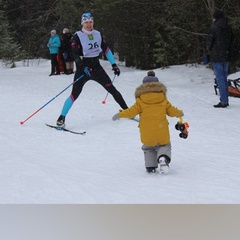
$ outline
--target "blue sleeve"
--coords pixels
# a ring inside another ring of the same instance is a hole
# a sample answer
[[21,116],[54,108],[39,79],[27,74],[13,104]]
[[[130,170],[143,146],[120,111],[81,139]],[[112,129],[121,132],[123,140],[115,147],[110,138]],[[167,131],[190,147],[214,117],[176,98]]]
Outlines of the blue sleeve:
[[106,57],[111,64],[112,66],[112,64],[116,64],[115,61],[112,51],[111,51],[102,35],[101,36],[102,40],[101,47]]
[[60,47],[61,45],[60,39],[57,35],[56,37],[54,37],[52,44],[53,47]]
[[61,46],[61,42],[59,37],[57,37],[57,47],[60,47]]
[[111,65],[114,64],[115,64],[115,60],[111,50],[108,48],[107,52],[105,53],[106,57],[111,64]]

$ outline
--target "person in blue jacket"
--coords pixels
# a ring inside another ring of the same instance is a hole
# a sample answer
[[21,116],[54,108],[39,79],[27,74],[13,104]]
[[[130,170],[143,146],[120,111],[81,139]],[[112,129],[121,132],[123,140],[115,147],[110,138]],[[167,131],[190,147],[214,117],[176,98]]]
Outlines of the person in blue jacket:
[[65,122],[65,118],[68,113],[74,102],[79,96],[82,91],[83,87],[88,80],[93,80],[99,84],[109,92],[122,109],[127,109],[128,107],[123,98],[121,94],[114,86],[110,78],[100,64],[99,58],[99,54],[103,52],[111,65],[115,75],[120,76],[120,70],[116,64],[112,52],[105,41],[100,32],[93,28],[93,17],[91,13],[84,13],[81,18],[82,29],[74,34],[72,40],[72,52],[74,60],[76,64],[76,71],[74,77],[74,81],[82,76],[80,80],[76,81],[73,85],[71,94],[66,100],[62,108],[61,114],[57,120],[56,124],[59,126],[64,126]]
[[59,65],[57,60],[57,56],[59,51],[59,47],[61,46],[61,42],[59,37],[56,33],[56,30],[53,30],[49,33],[51,33],[51,37],[49,39],[47,46],[49,49],[50,54],[51,58],[51,72],[49,76],[55,75],[59,75],[60,74],[60,70]]

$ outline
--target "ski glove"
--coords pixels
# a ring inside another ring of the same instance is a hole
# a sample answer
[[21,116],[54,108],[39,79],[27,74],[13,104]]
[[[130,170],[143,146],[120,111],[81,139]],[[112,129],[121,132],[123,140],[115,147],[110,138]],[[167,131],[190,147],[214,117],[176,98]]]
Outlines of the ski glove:
[[84,67],[84,70],[83,70],[85,74],[86,75],[90,77],[91,77],[91,74],[88,67]]
[[113,114],[112,120],[115,121],[120,119],[119,116],[119,114],[117,112],[114,116]]
[[84,65],[81,59],[79,58],[81,57],[79,57],[75,59],[76,66],[78,70],[83,71],[85,75],[88,75],[86,76],[91,77],[90,71],[88,67],[84,67]]
[[68,57],[68,54],[65,52],[64,51],[63,56],[63,57],[65,61]]
[[120,70],[116,64],[112,64],[112,70],[113,70],[115,75],[119,76],[120,74]]

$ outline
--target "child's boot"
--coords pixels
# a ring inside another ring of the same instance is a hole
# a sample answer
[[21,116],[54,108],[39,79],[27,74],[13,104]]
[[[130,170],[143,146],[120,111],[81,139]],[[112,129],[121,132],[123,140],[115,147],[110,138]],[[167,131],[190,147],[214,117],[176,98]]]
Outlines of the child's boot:
[[148,173],[156,173],[156,168],[158,167],[146,167],[147,174]]
[[164,174],[168,174],[170,170],[169,165],[169,164],[171,160],[168,156],[164,155],[163,155],[159,157],[158,160],[160,168],[160,173]]

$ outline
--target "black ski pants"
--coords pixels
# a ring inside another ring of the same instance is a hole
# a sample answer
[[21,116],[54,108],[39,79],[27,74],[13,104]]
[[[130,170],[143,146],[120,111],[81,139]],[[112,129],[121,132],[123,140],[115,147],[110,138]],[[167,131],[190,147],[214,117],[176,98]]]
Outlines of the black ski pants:
[[103,86],[113,97],[118,104],[119,104],[122,109],[127,109],[128,107],[123,98],[121,94],[113,85],[111,80],[105,71],[100,64],[98,65],[93,67],[89,67],[89,70],[91,74],[91,77],[88,76],[84,74],[84,73],[82,69],[80,71],[77,67],[76,73],[75,71],[74,81],[78,78],[83,74],[85,75],[84,76],[74,84],[73,85],[71,94],[74,101],[77,99],[82,91],[83,87],[87,81],[92,80]]

